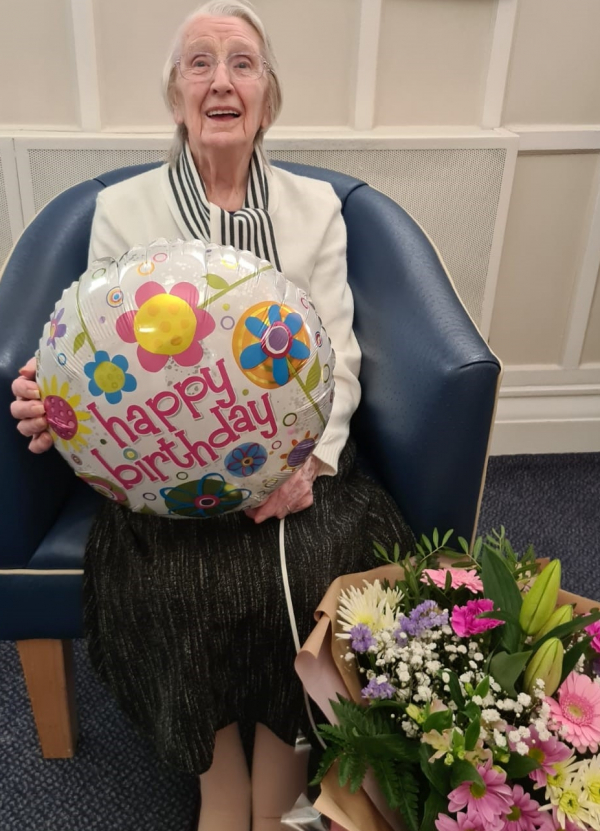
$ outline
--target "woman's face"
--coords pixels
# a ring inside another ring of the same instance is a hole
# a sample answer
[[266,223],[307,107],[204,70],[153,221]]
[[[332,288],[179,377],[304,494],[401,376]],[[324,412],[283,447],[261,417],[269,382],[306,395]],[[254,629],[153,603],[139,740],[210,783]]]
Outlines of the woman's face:
[[[211,148],[239,148],[241,152],[246,152],[252,147],[257,131],[269,127],[268,98],[268,77],[266,71],[257,79],[232,80],[225,62],[228,56],[242,52],[260,54],[262,49],[259,35],[247,21],[234,17],[198,17],[189,23],[182,40],[182,62],[186,55],[200,51],[213,55],[219,60],[214,77],[210,80],[187,79],[178,74],[175,87],[176,101],[173,111],[175,122],[186,126],[192,150],[202,151]],[[225,109],[228,114],[217,114]]]

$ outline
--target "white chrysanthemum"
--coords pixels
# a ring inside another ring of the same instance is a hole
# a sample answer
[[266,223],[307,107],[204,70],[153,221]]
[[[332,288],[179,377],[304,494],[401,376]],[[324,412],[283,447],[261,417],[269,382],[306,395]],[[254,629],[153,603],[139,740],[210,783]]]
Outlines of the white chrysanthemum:
[[567,819],[580,828],[597,828],[598,824],[594,820],[594,810],[589,809],[586,798],[586,792],[581,774],[582,769],[586,763],[568,760],[563,763],[555,763],[556,776],[548,776],[546,791],[546,797],[556,810],[556,816],[562,827],[566,824]]
[[578,771],[575,781],[580,784],[583,794],[583,800],[586,807],[594,821],[594,827],[600,827],[600,758],[596,756],[588,760],[584,761]]
[[390,589],[383,589],[379,580],[375,580],[372,584],[365,581],[365,589],[351,587],[340,595],[339,600],[338,616],[344,633],[338,634],[338,638],[350,639],[349,631],[359,624],[367,624],[373,633],[388,629],[393,629],[396,623],[396,616],[393,609],[400,601],[401,592]]

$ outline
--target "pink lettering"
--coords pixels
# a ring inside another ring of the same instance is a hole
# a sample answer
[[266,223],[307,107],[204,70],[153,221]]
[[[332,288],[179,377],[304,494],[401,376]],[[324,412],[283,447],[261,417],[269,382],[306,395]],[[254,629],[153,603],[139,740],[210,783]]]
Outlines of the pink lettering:
[[[117,443],[120,448],[124,448],[137,441],[139,437],[131,430],[125,421],[115,416],[109,417],[105,419],[100,413],[95,402],[87,405],[88,409]],[[118,427],[128,437],[128,441],[123,441],[117,431]]]
[[[181,402],[177,396],[173,393],[168,391],[164,391],[145,401],[145,403],[156,416],[160,419],[170,432],[174,432],[175,429],[168,419],[176,415],[181,410]],[[161,406],[166,403],[166,406]]]
[[142,472],[136,467],[132,465],[125,464],[112,468],[106,460],[102,456],[97,449],[91,449],[91,454],[95,456],[108,471],[113,478],[117,479],[122,486],[128,490],[141,482],[143,478]]
[[261,418],[258,408],[258,403],[254,401],[249,401],[248,406],[253,417],[258,424],[269,425],[269,430],[260,430],[261,435],[265,438],[271,438],[276,435],[278,429],[268,393],[264,393],[261,397],[265,410],[265,417]]

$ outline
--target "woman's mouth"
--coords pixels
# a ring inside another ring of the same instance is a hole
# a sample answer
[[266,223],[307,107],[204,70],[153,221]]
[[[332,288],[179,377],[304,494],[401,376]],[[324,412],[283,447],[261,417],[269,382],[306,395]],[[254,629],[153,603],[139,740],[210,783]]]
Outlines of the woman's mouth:
[[226,108],[216,108],[207,111],[205,115],[212,120],[219,121],[230,121],[239,118],[240,114],[238,110]]

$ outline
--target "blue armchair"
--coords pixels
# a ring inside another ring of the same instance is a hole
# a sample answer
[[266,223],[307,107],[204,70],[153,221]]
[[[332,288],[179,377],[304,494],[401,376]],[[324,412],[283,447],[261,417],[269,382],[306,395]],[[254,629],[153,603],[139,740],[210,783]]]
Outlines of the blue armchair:
[[[357,179],[323,169],[280,163],[285,169],[331,182],[341,200],[348,231],[349,280],[355,297],[355,331],[363,353],[361,380],[364,396],[351,426],[363,460],[394,497],[416,536],[437,526],[471,539],[475,532],[501,367],[463,308],[433,247],[419,226],[394,202]],[[0,639],[17,642],[44,758],[65,758],[74,755],[77,733],[71,640],[82,636],[82,584],[84,544],[101,497],[80,482],[54,450],[39,457],[29,453],[9,413],[10,385],[20,366],[34,353],[40,333],[61,292],[85,270],[96,195],[102,188],[149,169],[149,165],[120,169],[70,188],[51,202],[24,231],[7,264],[0,284],[0,446],[3,452],[0,487]]]

